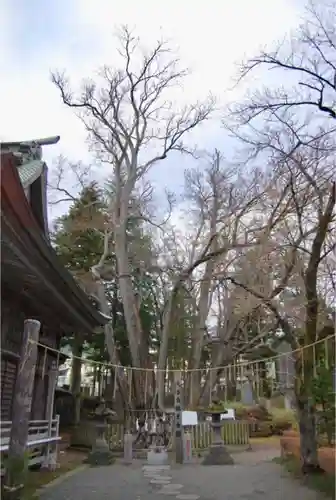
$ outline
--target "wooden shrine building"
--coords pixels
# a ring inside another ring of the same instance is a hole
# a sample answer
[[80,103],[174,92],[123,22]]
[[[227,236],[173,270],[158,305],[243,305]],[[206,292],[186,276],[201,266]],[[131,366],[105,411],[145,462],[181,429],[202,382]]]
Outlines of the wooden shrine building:
[[[70,273],[61,265],[49,240],[47,214],[47,167],[42,158],[42,146],[57,143],[59,137],[39,141],[7,143],[0,144],[1,150],[1,420],[12,420],[12,405],[24,319],[38,319],[41,324],[39,343],[58,349],[62,335],[77,332],[88,334],[108,321],[97,309],[91,300],[78,285]],[[58,354],[39,346],[32,401],[31,420],[45,419],[48,384],[48,370],[56,359]]]

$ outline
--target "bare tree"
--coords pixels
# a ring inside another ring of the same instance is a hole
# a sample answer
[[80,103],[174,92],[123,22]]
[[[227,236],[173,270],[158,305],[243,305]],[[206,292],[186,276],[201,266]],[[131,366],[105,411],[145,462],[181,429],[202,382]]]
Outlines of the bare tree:
[[[215,355],[212,360],[214,368],[232,362],[235,352],[232,346],[241,339],[236,338],[237,327],[247,316],[250,310],[246,304],[239,315],[233,313],[233,303],[230,297],[213,308],[222,278],[237,258],[241,257],[249,248],[260,247],[265,251],[265,240],[272,234],[272,230],[287,214],[287,204],[281,204],[282,198],[288,190],[288,185],[283,187],[283,191],[276,191],[280,198],[275,200],[273,204],[269,203],[265,214],[265,200],[271,196],[273,185],[269,176],[262,175],[259,169],[252,169],[246,174],[243,169],[225,162],[217,150],[207,166],[187,172],[185,198],[187,205],[187,213],[185,217],[192,228],[189,238],[186,234],[181,238],[186,239],[187,255],[185,266],[191,266],[204,246],[204,242],[210,242],[209,251],[214,253],[219,249],[217,255],[193,270],[185,279],[183,285],[194,299],[196,314],[196,322],[191,341],[191,349],[188,367],[193,369],[187,388],[190,406],[197,405],[201,396],[208,393],[217,377],[208,378],[202,391],[200,364],[202,352],[210,340],[207,331],[209,315],[218,319],[218,341]],[[262,213],[263,217],[258,216],[258,212]],[[246,343],[246,351],[250,346]]]
[[[274,316],[279,326],[294,349],[313,342],[330,329],[330,318],[325,314],[318,296],[325,287],[325,279],[331,283],[328,257],[335,246],[331,236],[335,223],[335,200],[334,165],[335,145],[333,139],[335,130],[336,68],[336,41],[335,34],[336,6],[334,2],[323,2],[318,5],[310,4],[306,21],[294,35],[289,43],[284,43],[271,53],[265,51],[242,66],[241,79],[258,69],[268,68],[290,78],[290,85],[278,85],[274,88],[264,88],[258,91],[252,90],[246,100],[232,109],[231,117],[236,118],[240,126],[239,131],[231,125],[226,124],[233,134],[241,139],[250,162],[265,160],[276,174],[278,181],[289,186],[284,202],[290,203],[290,214],[278,228],[277,242],[273,254],[276,258],[275,277],[282,282],[280,294],[274,295],[273,287],[259,290],[252,275],[250,283],[242,277],[230,276],[230,280],[244,289],[265,305]],[[310,353],[304,357],[296,355],[296,396],[300,424],[301,448],[304,470],[317,467],[317,448],[314,415],[311,390],[313,361]],[[323,269],[323,281],[321,275]]]
[[[128,256],[129,248],[127,237],[127,226],[130,215],[130,202],[136,186],[154,164],[165,159],[170,152],[175,151],[185,152],[190,150],[183,140],[186,134],[209,118],[214,104],[212,97],[205,103],[199,103],[176,110],[169,98],[169,88],[180,83],[186,73],[178,68],[178,61],[172,57],[168,47],[164,42],[158,42],[154,48],[148,51],[143,51],[138,41],[126,27],[122,27],[120,35],[120,47],[119,52],[123,59],[123,68],[116,70],[107,66],[102,69],[96,82],[85,81],[79,95],[74,97],[66,77],[58,73],[52,74],[52,80],[59,90],[64,104],[75,110],[88,131],[91,144],[100,160],[110,168],[110,176],[115,188],[115,195],[111,201],[109,210],[110,218],[110,226],[105,235],[105,251],[100,261],[92,271],[97,281],[101,280],[105,261],[109,253],[109,246],[113,234],[118,268],[119,287],[124,307],[127,330],[133,366],[141,368],[147,365],[139,347],[143,334],[136,301]],[[141,377],[137,374],[134,380],[138,405],[143,403],[143,387]]]
[[336,35],[335,31],[336,17],[336,3],[332,0],[325,0],[321,2],[315,2],[311,1],[306,11],[306,17],[305,21],[289,40],[282,43],[273,51],[263,51],[242,65],[240,73],[239,82],[258,69],[267,69],[277,72],[280,79],[289,80],[289,84],[278,85],[274,88],[264,89],[260,91],[251,91],[246,101],[236,106],[233,113],[241,123],[247,123],[262,115],[267,119],[273,114],[287,111],[298,112],[307,108],[315,110],[321,115],[336,120]]
[[[272,280],[276,285],[264,281],[260,289],[256,277],[246,272],[240,276],[226,275],[230,282],[242,288],[262,302],[274,316],[277,323],[294,349],[313,343],[328,333],[333,334],[333,326],[330,318],[320,306],[321,302],[319,296],[321,289],[319,285],[320,279],[325,280],[326,276],[319,276],[319,270],[327,257],[334,248],[335,243],[333,233],[335,226],[335,183],[333,177],[333,170],[335,149],[329,141],[316,140],[312,147],[299,148],[289,156],[285,154],[279,155],[280,165],[280,176],[288,186],[286,197],[290,206],[289,214],[278,227],[278,237],[274,239],[273,250],[268,253],[270,259]],[[307,350],[303,356],[301,352],[296,353],[296,395],[301,438],[301,452],[303,459],[303,469],[307,470],[318,467],[314,406],[312,395],[312,385],[314,360],[312,350]],[[252,268],[249,254],[245,254],[246,268]],[[262,267],[258,267],[254,258],[253,264],[259,274],[263,272]],[[274,153],[273,146],[269,150]]]

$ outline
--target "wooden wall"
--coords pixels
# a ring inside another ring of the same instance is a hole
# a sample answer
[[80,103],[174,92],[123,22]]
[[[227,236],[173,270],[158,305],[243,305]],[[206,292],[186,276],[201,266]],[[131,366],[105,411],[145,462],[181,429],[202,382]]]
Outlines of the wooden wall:
[[24,316],[15,308],[11,302],[6,300],[2,294],[1,301],[1,420],[11,420],[11,412],[16,376],[22,332],[23,328]]
[[[7,294],[2,289],[1,306],[1,420],[11,420],[11,416],[12,405],[15,388],[16,373],[19,360],[20,344],[25,318],[32,317],[21,302],[13,300],[13,297]],[[48,384],[48,371],[56,357],[49,351],[45,352],[43,348],[39,348],[36,369],[31,412],[31,420],[45,419]],[[57,337],[54,330],[42,324],[40,338],[41,343],[45,343],[51,347],[58,347]]]

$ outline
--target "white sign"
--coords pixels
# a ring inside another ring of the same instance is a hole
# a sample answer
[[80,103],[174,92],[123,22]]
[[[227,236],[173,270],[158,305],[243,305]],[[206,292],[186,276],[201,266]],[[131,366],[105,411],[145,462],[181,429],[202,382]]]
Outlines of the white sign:
[[221,414],[221,420],[227,419],[228,420],[235,420],[235,410],[233,409],[227,409],[227,413],[223,414]]
[[198,425],[198,421],[197,412],[193,411],[182,411],[182,426],[196,426]]

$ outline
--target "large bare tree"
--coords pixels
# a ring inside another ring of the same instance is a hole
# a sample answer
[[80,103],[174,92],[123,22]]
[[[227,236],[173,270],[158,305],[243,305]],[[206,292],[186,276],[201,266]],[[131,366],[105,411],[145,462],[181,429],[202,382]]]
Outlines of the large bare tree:
[[[140,348],[143,334],[129,260],[129,244],[127,230],[129,220],[132,215],[132,197],[139,184],[152,166],[166,158],[171,151],[192,152],[183,139],[186,134],[209,118],[214,104],[213,99],[178,109],[170,102],[169,90],[172,86],[180,84],[186,73],[178,68],[178,61],[173,58],[166,44],[161,41],[150,51],[142,51],[139,41],[124,27],[120,36],[120,52],[123,62],[121,69],[115,70],[110,67],[103,67],[96,82],[85,81],[82,90],[75,98],[65,75],[54,73],[51,78],[59,90],[64,104],[75,110],[87,129],[91,144],[101,162],[109,168],[108,175],[114,187],[114,195],[110,200],[108,228],[105,232],[105,250],[100,261],[92,270],[97,283],[102,310],[106,314],[108,309],[103,293],[102,281],[104,277],[105,263],[110,251],[112,239],[117,260],[117,269],[120,292],[124,308],[129,344],[134,368],[146,367],[147,357]],[[246,240],[226,243],[213,249],[215,234],[210,230],[192,261],[175,276],[164,310],[158,364],[159,371],[158,380],[160,406],[163,404],[164,378],[163,373],[166,363],[170,318],[172,313],[174,296],[181,285],[199,265],[214,258],[233,246],[246,246]],[[143,379],[136,371],[134,379],[137,403],[143,406],[144,396]],[[108,325],[106,338],[111,358],[115,355],[111,325]]]

